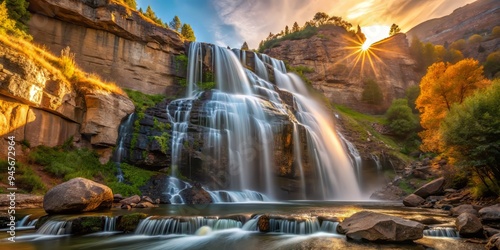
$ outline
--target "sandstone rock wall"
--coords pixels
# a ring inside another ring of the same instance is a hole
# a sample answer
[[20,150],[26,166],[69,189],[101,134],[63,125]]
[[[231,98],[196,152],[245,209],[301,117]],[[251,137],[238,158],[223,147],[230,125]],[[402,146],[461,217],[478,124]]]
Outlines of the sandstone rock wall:
[[[20,147],[20,142],[27,142],[31,147],[40,145],[53,146],[60,145],[72,137],[75,142],[80,142],[84,146],[112,146],[116,144],[118,133],[118,126],[123,118],[134,111],[134,105],[127,97],[98,90],[78,91],[78,82],[72,83],[53,74],[47,69],[39,65],[34,60],[14,49],[0,42],[0,137],[14,136]],[[0,140],[0,148],[7,149],[7,140]],[[2,150],[0,156],[5,157],[8,150]],[[17,150],[18,154],[22,154],[22,150]]]
[[[384,111],[389,106],[393,99],[404,97],[404,92],[407,87],[418,84],[419,79],[414,70],[415,63],[410,57],[405,34],[396,35],[372,46],[369,52],[360,53],[360,45],[356,37],[339,27],[328,26],[320,28],[318,34],[308,39],[282,41],[276,46],[265,51],[269,56],[283,60],[292,67],[300,66],[309,68],[313,71],[304,74],[311,82],[313,87],[321,92],[335,103],[342,104],[366,112],[379,113]],[[382,90],[384,98],[383,104],[378,106],[365,104],[361,100],[365,79],[373,79],[378,83]]]
[[160,27],[147,21],[136,11],[114,3],[108,0],[90,1],[71,0],[67,1],[43,0],[31,0],[29,6],[32,16],[29,25],[30,30],[35,42],[44,45],[54,53],[59,54],[61,50],[68,46],[75,55],[76,63],[86,71],[96,73],[105,79],[114,81],[121,87],[128,88],[151,94],[163,94],[171,92],[175,89],[177,77],[184,77],[184,69],[179,69],[176,63],[176,55],[184,53],[184,43],[181,37],[177,32]]

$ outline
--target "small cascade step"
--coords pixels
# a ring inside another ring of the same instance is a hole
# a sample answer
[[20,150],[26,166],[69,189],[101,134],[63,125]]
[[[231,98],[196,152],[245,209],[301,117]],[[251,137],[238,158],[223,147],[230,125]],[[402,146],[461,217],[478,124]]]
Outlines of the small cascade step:
[[458,232],[455,228],[451,227],[437,227],[433,228],[424,230],[424,236],[439,237],[448,237],[455,238],[459,237],[459,233]]
[[60,221],[50,220],[46,222],[37,230],[36,234],[52,235],[62,235],[71,234],[71,230],[72,222],[70,221]]

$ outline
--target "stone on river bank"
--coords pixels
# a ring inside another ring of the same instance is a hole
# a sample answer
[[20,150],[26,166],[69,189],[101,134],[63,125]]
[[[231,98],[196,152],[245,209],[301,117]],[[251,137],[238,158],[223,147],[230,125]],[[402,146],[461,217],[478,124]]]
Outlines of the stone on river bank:
[[375,241],[398,242],[416,240],[422,238],[423,236],[424,225],[420,223],[393,216],[367,211],[363,211],[357,213],[346,219],[339,225],[338,232],[346,235],[348,239]]
[[111,208],[113,201],[113,194],[111,189],[106,186],[84,178],[75,178],[58,185],[49,190],[44,197],[43,204],[44,210],[49,214],[59,214],[78,213]]

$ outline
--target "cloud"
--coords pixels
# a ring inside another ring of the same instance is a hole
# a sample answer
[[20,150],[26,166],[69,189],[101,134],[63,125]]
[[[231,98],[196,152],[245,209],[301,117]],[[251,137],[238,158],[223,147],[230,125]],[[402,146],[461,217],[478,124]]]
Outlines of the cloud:
[[295,21],[301,26],[318,12],[325,12],[330,15],[341,16],[355,25],[360,24],[361,26],[398,24],[404,32],[426,20],[446,15],[450,13],[455,9],[475,0],[367,0],[363,1],[319,0],[304,1],[300,0],[286,0],[282,1],[272,0],[211,0],[221,24],[216,24],[213,28],[217,43],[224,44],[231,44],[235,47],[246,41],[251,48],[256,48],[261,40],[266,38],[269,32],[278,33],[287,25],[291,27]]

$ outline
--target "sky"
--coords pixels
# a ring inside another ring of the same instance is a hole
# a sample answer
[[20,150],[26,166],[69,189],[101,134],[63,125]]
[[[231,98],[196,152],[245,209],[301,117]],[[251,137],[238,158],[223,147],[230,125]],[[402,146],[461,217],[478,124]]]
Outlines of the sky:
[[287,25],[291,28],[295,21],[301,26],[307,21],[312,19],[315,13],[324,12],[332,16],[341,16],[355,26],[359,24],[364,32],[369,30],[363,27],[373,26],[370,31],[379,34],[388,32],[383,28],[395,23],[405,32],[421,22],[450,14],[455,9],[475,1],[473,0],[368,0],[364,1],[358,0],[137,0],[138,8],[145,10],[149,4],[163,22],[169,23],[176,14],[182,22],[190,24],[194,30],[197,41],[212,43],[222,46],[228,46],[239,49],[245,40],[251,49],[258,47],[259,42],[267,37],[270,32],[277,34]]

